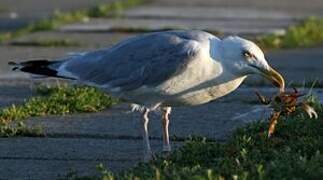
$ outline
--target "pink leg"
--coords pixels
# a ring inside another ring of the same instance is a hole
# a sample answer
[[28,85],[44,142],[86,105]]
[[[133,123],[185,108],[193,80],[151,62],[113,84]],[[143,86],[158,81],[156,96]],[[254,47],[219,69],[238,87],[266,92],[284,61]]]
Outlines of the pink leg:
[[153,159],[153,154],[151,150],[149,139],[148,126],[149,120],[148,115],[150,111],[148,110],[150,109],[146,109],[143,114],[143,126],[142,133],[143,137],[144,153],[144,161],[147,162]]
[[168,129],[169,125],[169,115],[171,111],[171,107],[164,107],[163,110],[162,120],[163,134],[163,151],[166,152],[170,152],[171,150],[171,148],[169,138],[169,133]]

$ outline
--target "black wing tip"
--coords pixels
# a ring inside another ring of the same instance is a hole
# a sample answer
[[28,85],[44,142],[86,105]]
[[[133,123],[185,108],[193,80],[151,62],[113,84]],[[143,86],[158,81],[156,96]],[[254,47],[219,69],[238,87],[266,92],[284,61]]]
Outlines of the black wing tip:
[[47,76],[56,77],[64,79],[76,80],[76,78],[60,76],[57,71],[56,69],[53,69],[48,66],[52,64],[59,62],[57,61],[49,61],[44,59],[40,59],[38,60],[32,60],[26,61],[19,63],[17,63],[13,61],[10,61],[9,60],[8,65],[13,66],[12,69],[12,71],[20,70],[20,71],[29,73],[34,74]]
[[14,65],[18,65],[18,63],[11,61],[9,61],[8,64],[9,65],[13,66]]
[[18,63],[11,61],[9,61],[8,64],[9,66],[13,66],[12,69],[12,71],[15,71],[19,69],[18,65],[19,67],[19,64]]

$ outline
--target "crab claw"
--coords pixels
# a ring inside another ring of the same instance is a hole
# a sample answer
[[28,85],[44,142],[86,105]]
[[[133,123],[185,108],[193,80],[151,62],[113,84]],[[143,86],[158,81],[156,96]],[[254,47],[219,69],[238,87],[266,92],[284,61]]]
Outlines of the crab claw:
[[318,118],[318,114],[317,113],[314,109],[314,108],[305,103],[302,103],[302,109],[307,113],[311,120],[313,117],[316,119]]
[[268,100],[265,96],[261,95],[258,91],[255,91],[255,95],[256,94],[258,98],[261,103],[266,105],[270,104],[270,100]]

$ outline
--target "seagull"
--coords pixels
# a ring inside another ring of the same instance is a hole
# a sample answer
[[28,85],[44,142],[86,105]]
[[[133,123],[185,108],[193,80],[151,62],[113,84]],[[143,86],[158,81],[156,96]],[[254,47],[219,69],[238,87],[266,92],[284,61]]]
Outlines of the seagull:
[[171,108],[175,106],[193,106],[206,103],[226,95],[238,88],[247,76],[253,74],[258,74],[269,80],[283,92],[285,85],[283,77],[267,63],[263,52],[255,43],[237,36],[231,36],[221,39],[207,32],[195,30],[187,30],[183,31],[165,31],[142,34],[122,41],[111,47],[82,53],[68,55],[61,58],[50,60],[30,60],[19,63],[9,62],[13,69],[29,73],[72,80],[86,85],[98,87],[105,92],[122,99],[132,104],[133,109],[139,111],[142,115],[141,124],[144,148],[144,160],[148,161],[154,158],[150,145],[148,131],[149,113],[158,109],[162,111],[163,152],[171,152],[168,129],[170,118]]

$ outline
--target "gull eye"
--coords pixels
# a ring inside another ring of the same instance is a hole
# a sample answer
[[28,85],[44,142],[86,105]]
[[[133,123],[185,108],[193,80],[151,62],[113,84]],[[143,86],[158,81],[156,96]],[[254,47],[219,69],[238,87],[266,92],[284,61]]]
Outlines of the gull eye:
[[247,59],[252,58],[255,56],[253,54],[246,50],[244,51],[242,52],[244,53],[242,53],[244,57],[249,58]]

